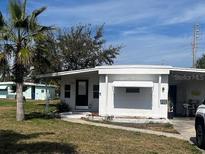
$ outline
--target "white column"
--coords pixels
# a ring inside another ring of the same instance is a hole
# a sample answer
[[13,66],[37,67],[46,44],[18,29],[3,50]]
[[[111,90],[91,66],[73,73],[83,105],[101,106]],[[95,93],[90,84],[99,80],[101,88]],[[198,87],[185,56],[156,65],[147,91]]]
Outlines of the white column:
[[105,98],[106,102],[105,103],[106,115],[108,114],[108,75],[106,73],[105,78],[106,89],[105,87],[106,90],[106,94]]
[[159,76],[158,89],[158,107],[160,107],[160,103],[161,91],[161,79],[162,81],[161,76],[160,74]]

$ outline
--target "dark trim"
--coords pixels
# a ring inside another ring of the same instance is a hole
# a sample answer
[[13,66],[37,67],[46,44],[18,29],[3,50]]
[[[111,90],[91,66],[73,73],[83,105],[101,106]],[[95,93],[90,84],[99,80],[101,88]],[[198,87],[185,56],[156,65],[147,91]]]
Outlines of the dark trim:
[[76,94],[75,99],[75,110],[77,105],[78,107],[77,103],[78,89],[78,82],[82,82],[80,81],[86,82],[86,93],[87,105],[87,107],[89,103],[88,102],[88,89],[89,91],[88,87],[89,83],[88,85],[88,80],[76,80],[76,92],[75,96]]

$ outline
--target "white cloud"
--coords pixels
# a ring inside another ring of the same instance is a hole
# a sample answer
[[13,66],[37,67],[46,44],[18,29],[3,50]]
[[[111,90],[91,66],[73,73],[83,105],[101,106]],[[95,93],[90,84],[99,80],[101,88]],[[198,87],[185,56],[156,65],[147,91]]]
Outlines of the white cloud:
[[[204,0],[180,0],[176,1],[154,0],[145,0],[141,1],[137,0],[106,0],[102,1],[95,1],[91,3],[87,3],[72,5],[65,5],[65,0],[63,5],[49,5],[47,11],[40,20],[50,25],[56,24],[54,25],[66,27],[80,23],[90,23],[94,25],[105,23],[107,28],[112,27],[111,35],[115,36],[113,41],[109,43],[123,44],[125,45],[120,56],[116,61],[118,63],[143,63],[147,64],[152,63],[160,64],[163,63],[180,66],[191,66],[191,30],[192,24],[196,22],[205,23],[205,4]],[[184,34],[184,30],[177,27],[177,25],[182,23],[191,28],[187,35]],[[167,31],[171,32],[175,32],[178,34],[164,34],[163,28],[168,28]],[[199,49],[198,55],[201,55],[205,51],[201,50],[204,46]],[[43,1],[36,3],[32,1],[36,5],[43,6]],[[200,41],[205,43],[205,37]],[[169,28],[174,25],[174,29]]]
[[[127,45],[122,49],[122,53],[121,54],[116,61],[116,63],[123,64],[129,63],[136,64],[160,64],[164,63],[170,65],[181,66],[185,65],[187,66],[191,66],[191,38],[186,36],[180,37],[172,37],[160,35],[140,35],[142,36],[134,37],[130,37],[123,39],[117,40],[117,42],[121,42]],[[116,43],[114,42],[109,42],[112,43]]]
[[168,19],[163,23],[165,24],[174,24],[190,22],[196,22],[200,21],[204,23],[205,21],[205,13],[204,9],[205,7],[205,3],[202,3],[192,6],[189,7],[184,9],[184,11],[180,13],[176,12],[176,14],[172,17]]

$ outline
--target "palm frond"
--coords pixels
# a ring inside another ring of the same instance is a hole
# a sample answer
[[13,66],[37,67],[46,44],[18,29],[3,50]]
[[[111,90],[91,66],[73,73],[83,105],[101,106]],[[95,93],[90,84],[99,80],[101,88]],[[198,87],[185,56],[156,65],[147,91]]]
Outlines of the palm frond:
[[24,0],[23,4],[22,5],[22,18],[23,20],[26,16],[26,8],[27,0]]
[[33,11],[30,17],[30,19],[29,26],[31,30],[35,30],[38,26],[37,21],[37,16],[41,14],[42,12],[46,10],[46,7],[42,7],[39,9],[37,9]]
[[22,15],[22,7],[20,2],[16,0],[10,0],[9,7],[9,11],[11,16],[11,20],[15,23],[17,21],[21,19]]
[[1,29],[4,25],[4,21],[3,16],[1,12],[0,10],[0,31]]
[[29,49],[25,47],[26,48],[23,48],[19,51],[18,56],[18,62],[21,64],[25,64],[25,65],[30,63],[31,57],[32,55]]
[[6,58],[6,56],[4,52],[1,52],[0,55],[0,62],[5,60]]

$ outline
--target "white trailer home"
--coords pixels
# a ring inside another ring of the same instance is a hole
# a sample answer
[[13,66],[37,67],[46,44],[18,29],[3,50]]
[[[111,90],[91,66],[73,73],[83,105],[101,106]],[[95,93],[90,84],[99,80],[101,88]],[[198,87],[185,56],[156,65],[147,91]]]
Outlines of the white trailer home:
[[[48,85],[42,84],[31,83],[25,82],[24,85],[24,90],[23,94],[26,99],[41,100],[46,100],[47,96],[50,98],[50,99],[54,99],[56,97],[55,92],[56,86],[52,85]],[[13,82],[0,82],[0,98],[12,98],[14,99],[16,95],[14,88],[15,87],[15,83]],[[47,95],[46,94],[46,89],[47,91]]]
[[[170,101],[174,109],[174,115],[187,116],[187,112],[191,113],[190,106],[197,106],[205,96],[205,82],[203,77],[205,70],[201,69],[185,68],[176,68],[171,66],[149,65],[114,65],[112,66],[100,66],[95,68],[61,72],[47,74],[39,76],[40,78],[55,77],[60,77],[61,81],[61,100],[67,103],[73,111],[82,111],[99,112],[99,115],[104,116],[130,116],[135,117],[158,118],[167,118],[169,103]],[[184,77],[191,76],[188,80]],[[194,76],[200,76],[200,78],[194,78]]]

